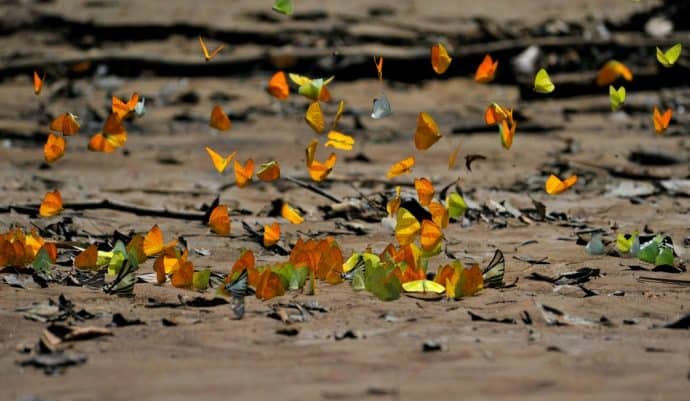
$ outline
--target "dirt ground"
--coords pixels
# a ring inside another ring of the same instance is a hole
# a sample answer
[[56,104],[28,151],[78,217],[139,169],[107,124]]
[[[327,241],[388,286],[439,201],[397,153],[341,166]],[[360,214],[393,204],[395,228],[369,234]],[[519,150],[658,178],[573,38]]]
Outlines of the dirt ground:
[[[335,203],[288,181],[237,188],[230,170],[221,178],[211,167],[204,146],[226,153],[237,149],[240,160],[279,161],[283,175],[308,181],[303,149],[315,135],[302,120],[308,101],[296,95],[280,103],[264,92],[266,81],[277,68],[315,76],[333,73],[332,95],[348,104],[339,128],[358,140],[353,152],[339,154],[335,170],[320,187],[343,199],[380,194],[398,185],[411,192],[413,177],[427,176],[439,188],[456,180],[475,210],[464,222],[453,222],[445,232],[447,250],[429,264],[433,271],[451,256],[485,265],[497,248],[505,253],[507,289],[490,289],[460,301],[425,301],[406,297],[387,303],[349,286],[321,284],[315,297],[294,293],[265,302],[248,297],[246,318],[234,321],[229,306],[147,308],[148,298],[169,303],[196,293],[138,282],[133,299],[123,299],[85,288],[50,283],[48,288],[18,289],[0,280],[0,400],[264,400],[464,399],[481,400],[687,400],[690,396],[690,336],[688,330],[659,327],[688,313],[690,273],[651,272],[652,267],[630,258],[589,255],[577,241],[577,232],[600,228],[609,240],[618,232],[647,231],[671,235],[681,262],[686,260],[690,239],[690,187],[684,179],[690,178],[690,73],[690,62],[686,55],[668,72],[654,61],[654,47],[679,42],[690,46],[690,31],[681,2],[607,0],[417,1],[297,1],[293,20],[271,12],[271,1],[0,1],[0,233],[12,226],[45,228],[68,218],[83,240],[110,237],[114,231],[143,233],[157,223],[168,238],[184,236],[190,248],[210,251],[190,256],[196,267],[226,273],[244,248],[252,249],[261,265],[285,259],[263,248],[242,228],[242,221],[256,227],[277,219],[268,216],[272,200],[283,199],[304,209],[306,221],[301,225],[282,224],[284,247],[295,243],[297,238],[334,236],[346,255],[367,247],[380,251],[395,238],[382,222],[328,217],[322,207]],[[87,362],[54,375],[16,363],[29,357],[19,350],[35,345],[47,324],[26,319],[15,309],[62,295],[97,317],[77,325],[105,326],[117,312],[146,324],[112,329],[113,335],[75,343],[69,351],[87,355]],[[147,208],[197,212],[217,196],[233,209],[231,238],[215,237],[201,221],[144,216],[104,209],[65,212],[54,218],[40,220],[10,206],[36,204],[51,189],[59,189],[66,203],[111,200]],[[88,141],[107,115],[111,93],[126,98],[135,90],[147,99],[147,115],[129,125],[126,150],[105,155],[86,151]],[[595,87],[592,77],[600,65],[614,56],[629,65],[635,75],[623,111],[611,113],[606,88]],[[69,139],[66,155],[51,167],[44,164],[42,149],[50,119],[68,110],[82,117],[82,133]],[[512,70],[511,60],[532,43],[542,48],[539,64],[548,66],[557,88],[552,96],[536,97],[529,81]],[[518,110],[518,129],[510,152],[503,149],[495,129],[483,127],[483,110],[492,101]],[[427,152],[415,151],[412,139],[419,111],[431,112],[445,136]],[[289,325],[266,316],[274,304],[317,301],[326,311],[313,311],[309,320]],[[584,267],[600,269],[601,275],[583,284],[559,286],[527,278],[535,272],[552,277]],[[428,46],[440,40],[449,45],[455,60],[445,76],[435,77],[429,65]],[[533,199],[546,205],[547,212],[564,218],[526,223],[495,206],[503,201],[521,210],[533,207]],[[482,86],[472,81],[472,72],[488,50],[501,61],[496,82]],[[574,189],[556,197],[547,196],[542,186],[549,173],[581,177]],[[674,119],[666,135],[656,136],[650,122],[654,105],[674,107]],[[218,133],[206,125],[214,103],[228,111],[233,123],[230,133]],[[418,158],[413,174],[387,181],[385,173],[393,163],[412,153]],[[371,120],[371,102],[383,89],[395,112],[390,119]],[[450,171],[445,160],[458,143],[461,156],[480,153],[488,158]],[[650,17],[661,17],[676,24],[670,36],[655,38],[644,30]],[[227,46],[211,63],[202,61],[196,35]],[[567,325],[549,325],[537,305],[549,305],[575,318]],[[33,95],[29,74],[36,66],[48,72],[47,85],[40,97]],[[383,87],[377,80],[372,55],[385,55]],[[487,318],[514,319],[514,324],[473,321],[467,311]],[[442,344],[440,352],[422,352],[427,340]],[[663,163],[639,156],[643,153],[669,158]],[[294,327],[299,334],[285,337],[276,331]],[[346,227],[348,222],[363,228],[363,236]],[[328,123],[337,106],[325,105]],[[675,192],[667,189],[668,182],[683,184]],[[174,328],[163,325],[163,318],[179,322]],[[151,260],[141,267],[143,273],[152,272]],[[678,281],[653,282],[645,277]]]

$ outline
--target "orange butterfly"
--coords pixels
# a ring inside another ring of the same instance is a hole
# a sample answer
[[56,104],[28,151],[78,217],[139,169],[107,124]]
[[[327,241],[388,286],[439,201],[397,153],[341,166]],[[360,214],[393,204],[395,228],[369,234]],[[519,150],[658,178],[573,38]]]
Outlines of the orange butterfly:
[[231,230],[231,224],[228,212],[228,207],[225,205],[219,205],[214,208],[210,215],[208,224],[213,232],[219,235],[229,235]]
[[653,122],[656,134],[663,134],[669,126],[672,115],[672,109],[668,108],[662,115],[660,111],[657,107],[654,107],[653,112]]
[[39,215],[42,217],[51,217],[59,214],[63,209],[63,203],[60,191],[56,190],[51,192],[47,192],[40,206],[39,211]]
[[488,107],[485,113],[485,122],[489,125],[499,124],[499,133],[501,137],[502,145],[505,149],[510,149],[516,129],[517,124],[513,117],[513,109],[504,108],[495,103],[491,103]]
[[205,147],[206,150],[210,157],[215,169],[221,174],[223,173],[229,164],[235,156],[236,152],[233,152],[226,157],[223,157],[217,153],[209,147]]
[[448,169],[450,170],[454,168],[456,164],[458,154],[460,149],[460,145],[458,144],[453,150],[450,154],[448,160]]
[[377,61],[377,59],[375,55],[374,57],[374,61],[377,71],[379,80],[382,81],[383,61],[383,57],[379,57]]
[[112,105],[111,107],[112,113],[117,115],[120,120],[123,120],[127,118],[132,115],[139,100],[139,94],[136,92],[134,92],[131,97],[126,103],[117,97],[112,95]]
[[442,228],[442,229],[447,227],[449,223],[449,212],[447,208],[440,203],[432,200],[428,206],[429,211],[432,216],[432,221]]
[[312,163],[308,166],[310,176],[312,180],[316,182],[320,182],[324,180],[330,173],[333,169],[336,163],[336,153],[331,153],[327,160],[322,163],[316,160],[312,160]]
[[205,60],[208,62],[214,58],[224,47],[224,46],[225,45],[221,43],[218,47],[216,47],[210,54],[207,47],[201,36],[199,36],[199,42],[202,49]]
[[415,160],[414,156],[410,156],[394,164],[388,171],[387,176],[389,179],[411,172],[412,168],[415,164]]
[[276,222],[269,225],[264,225],[263,242],[264,247],[270,247],[276,244],[280,240],[281,232],[280,224]]
[[256,297],[263,300],[267,300],[284,294],[286,290],[285,285],[281,277],[269,268],[265,268],[260,274],[259,272],[258,281],[256,287]]
[[545,184],[545,188],[546,192],[550,195],[556,195],[561,193],[565,191],[574,185],[577,181],[578,176],[574,175],[562,181],[555,175],[551,174],[548,178]]
[[433,186],[430,180],[426,178],[418,178],[414,180],[414,186],[417,192],[419,202],[423,206],[428,206],[432,200],[435,193]]
[[226,131],[230,130],[232,125],[230,119],[220,106],[216,105],[212,110],[209,122],[209,126],[220,131]]
[[452,61],[452,59],[443,45],[439,43],[431,47],[431,61],[433,70],[439,75],[444,73],[447,69]]
[[236,181],[237,187],[242,188],[246,187],[250,183],[252,182],[252,178],[254,169],[254,164],[253,159],[249,158],[244,167],[236,160],[234,162],[234,170]]
[[184,260],[180,262],[179,268],[172,274],[171,278],[171,282],[174,287],[179,288],[189,288],[193,285],[194,268],[192,262]]
[[627,81],[631,81],[633,77],[632,73],[629,68],[622,63],[615,60],[611,60],[604,65],[598,72],[596,78],[596,84],[599,86],[606,86],[616,81],[619,77],[623,77]]
[[62,137],[56,136],[51,133],[48,137],[46,142],[44,146],[44,157],[46,162],[50,163],[54,162],[59,159],[64,155],[65,149],[65,139]]
[[162,231],[160,229],[158,225],[154,225],[149,231],[144,238],[143,243],[143,252],[149,257],[157,254],[161,252],[165,249],[167,249],[175,247],[177,243],[177,240],[173,240],[167,244],[164,244]]
[[422,222],[420,234],[420,240],[421,246],[423,250],[429,252],[433,251],[437,248],[441,241],[443,237],[441,229],[437,224],[430,220],[423,220]]
[[421,112],[418,116],[417,123],[417,127],[414,138],[416,148],[420,150],[425,150],[429,148],[439,140],[442,136],[436,123],[430,115],[425,112]]
[[284,100],[289,97],[290,91],[285,72],[281,71],[277,71],[270,79],[268,85],[267,90],[271,95],[280,100]]
[[35,69],[34,71],[33,76],[33,81],[34,91],[35,95],[39,95],[42,89],[45,78],[45,73],[41,78],[38,73]]
[[475,75],[475,81],[481,83],[487,83],[493,80],[498,66],[498,61],[494,62],[490,55],[487,54],[477,69]]
[[98,249],[96,244],[92,244],[87,248],[83,250],[80,254],[75,257],[74,262],[74,266],[78,269],[98,269],[97,261],[98,253]]
[[301,224],[305,219],[300,215],[298,211],[290,206],[287,202],[284,202],[281,208],[281,216],[293,224]]
[[106,121],[102,131],[92,136],[89,142],[88,147],[89,150],[93,151],[110,153],[123,146],[126,142],[127,138],[127,134],[123,126],[121,121],[116,114],[111,114]]
[[59,132],[66,136],[70,136],[78,133],[80,128],[80,124],[77,117],[71,113],[67,112],[57,117],[51,122],[50,127],[51,130]]
[[259,169],[256,175],[262,181],[266,182],[270,182],[280,178],[280,168],[278,162],[275,161],[271,161],[267,163],[261,164]]

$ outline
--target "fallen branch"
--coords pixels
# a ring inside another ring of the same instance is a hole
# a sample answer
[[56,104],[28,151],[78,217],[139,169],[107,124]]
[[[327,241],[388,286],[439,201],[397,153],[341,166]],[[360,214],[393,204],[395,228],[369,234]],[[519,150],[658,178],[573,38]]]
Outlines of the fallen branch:
[[[134,205],[127,204],[105,199],[100,201],[67,203],[63,204],[63,209],[77,211],[104,209],[129,213],[142,216],[159,217],[186,220],[195,220],[202,221],[204,217],[204,213],[200,212],[192,212],[174,211],[166,209],[160,209],[146,208]],[[0,206],[0,213],[9,213],[13,211],[21,214],[36,215],[40,207],[37,203],[27,205],[14,205]]]
[[342,203],[343,201],[342,199],[322,189],[293,177],[285,176],[287,177],[283,177],[288,181],[293,183],[303,188],[311,191],[334,202],[338,203]]

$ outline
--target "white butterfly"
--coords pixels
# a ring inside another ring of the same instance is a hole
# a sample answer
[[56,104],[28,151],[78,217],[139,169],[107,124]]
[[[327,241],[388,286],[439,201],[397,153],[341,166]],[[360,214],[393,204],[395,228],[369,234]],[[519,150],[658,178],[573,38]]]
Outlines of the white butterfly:
[[373,111],[371,115],[372,119],[380,119],[392,115],[392,112],[390,104],[385,94],[381,93],[381,95],[373,100]]

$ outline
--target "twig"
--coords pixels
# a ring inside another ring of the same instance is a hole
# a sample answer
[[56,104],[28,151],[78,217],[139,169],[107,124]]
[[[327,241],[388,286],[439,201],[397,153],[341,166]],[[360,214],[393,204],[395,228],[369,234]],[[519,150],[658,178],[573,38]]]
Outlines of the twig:
[[[108,199],[99,201],[67,203],[63,204],[63,209],[77,211],[101,209],[106,209],[134,214],[143,216],[160,217],[187,220],[195,220],[202,221],[205,213],[197,212],[191,212],[175,211],[164,209],[154,209],[141,207],[109,200]],[[33,204],[27,205],[14,205],[0,206],[0,213],[8,213],[13,210],[18,213],[25,214],[36,215],[41,205]]]
[[311,191],[332,201],[338,203],[343,203],[343,200],[336,196],[309,183],[307,183],[296,178],[288,176],[283,178],[303,188]]

